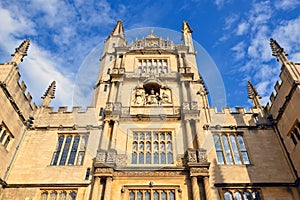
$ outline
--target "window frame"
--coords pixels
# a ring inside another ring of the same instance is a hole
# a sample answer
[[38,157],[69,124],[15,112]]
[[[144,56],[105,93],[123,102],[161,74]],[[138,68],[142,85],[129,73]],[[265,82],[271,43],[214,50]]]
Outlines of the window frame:
[[[213,139],[216,156],[218,165],[251,165],[251,161],[249,153],[249,149],[246,147],[248,146],[245,141],[244,134],[243,132],[239,132],[223,131],[221,132],[217,131],[212,133],[213,135]],[[218,156],[217,152],[221,152],[221,151],[216,149],[215,139],[216,135],[218,137],[219,141],[222,151],[223,159],[223,163],[219,163]],[[232,163],[228,162],[228,159],[226,155],[224,144],[223,137],[226,137],[228,143],[230,155],[232,160]],[[243,141],[244,147],[245,145],[245,150],[241,148],[238,137],[241,137]],[[234,142],[234,143],[238,150],[238,154],[234,153],[232,142]],[[245,159],[244,161],[243,152],[246,152],[247,157],[248,161],[247,163]],[[237,162],[236,157],[237,155],[241,163]],[[234,140],[231,140],[232,137],[234,137]]]
[[[68,132],[64,133],[61,132],[57,134],[56,146],[54,151],[53,152],[50,164],[50,166],[81,166],[83,165],[86,152],[88,143],[89,134],[88,132],[78,133],[72,133]],[[62,161],[63,153],[65,145],[66,145],[66,141],[68,137],[71,137],[71,139],[64,163]],[[79,137],[78,144],[77,142],[76,152],[74,148],[73,150],[73,145],[76,145],[75,140],[75,139]],[[78,163],[79,161],[79,157],[82,153],[83,151],[83,158],[82,158],[80,163]],[[74,155],[74,151],[75,153],[75,157],[73,158],[73,162],[71,159],[70,161],[71,157],[72,151]],[[82,147],[84,140],[88,140],[85,143],[84,147]],[[61,146],[60,143],[60,138],[64,138],[62,140]]]
[[[175,165],[175,154],[176,156],[175,147],[175,143],[174,139],[175,135],[175,131],[168,129],[161,129],[157,130],[153,129],[136,129],[132,130],[129,130],[129,139],[127,143],[127,148],[130,149],[128,158],[128,162],[132,166],[154,166]],[[139,159],[141,151],[143,154],[143,163],[140,163]],[[162,162],[161,154],[165,153],[164,162]],[[148,163],[148,153],[150,153],[150,163]],[[144,138],[140,140],[140,136],[143,132]],[[148,134],[151,134],[150,139],[146,138]],[[156,140],[154,136],[156,134],[158,134],[158,138]],[[162,139],[160,134],[164,134],[164,139]],[[133,161],[133,155],[136,155],[134,163]],[[137,139],[133,138],[136,133],[137,135]],[[157,144],[157,150],[155,150],[155,144]],[[163,147],[160,145],[164,145],[164,150],[160,149]],[[147,148],[149,143],[150,143],[150,148]],[[143,149],[141,149],[141,144],[143,144]],[[171,137],[167,137],[170,133]],[[158,157],[156,162],[155,157]],[[169,153],[173,154],[171,157]]]

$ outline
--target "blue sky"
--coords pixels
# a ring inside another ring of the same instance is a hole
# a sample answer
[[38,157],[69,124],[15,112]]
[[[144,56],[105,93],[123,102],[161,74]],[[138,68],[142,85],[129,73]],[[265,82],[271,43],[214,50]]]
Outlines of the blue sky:
[[262,102],[266,104],[280,73],[280,65],[272,55],[269,45],[269,38],[274,37],[289,55],[289,59],[295,62],[300,62],[300,0],[253,1],[249,0],[184,0],[180,1],[164,0],[152,1],[148,0],[140,1],[131,0],[127,1],[122,0],[108,1],[104,0],[92,1],[79,0],[75,1],[41,0],[24,1],[2,0],[0,4],[0,63],[10,61],[10,55],[23,39],[30,38],[31,44],[28,55],[20,67],[21,76],[26,83],[37,105],[41,102],[40,98],[52,80],[57,80],[57,91],[54,105],[72,105],[72,92],[75,83],[79,84],[76,80],[78,69],[94,47],[102,43],[120,18],[123,22],[125,30],[144,27],[160,27],[180,31],[182,21],[187,20],[194,31],[193,38],[202,45],[215,62],[224,82],[227,98],[226,106],[232,107],[237,106],[251,107],[251,104],[247,97],[246,83],[248,79],[252,82],[262,97]]

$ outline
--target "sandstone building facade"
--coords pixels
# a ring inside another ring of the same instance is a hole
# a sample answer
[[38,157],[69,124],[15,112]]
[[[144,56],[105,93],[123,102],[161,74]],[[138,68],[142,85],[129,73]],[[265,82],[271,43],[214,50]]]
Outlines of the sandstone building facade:
[[207,89],[197,69],[196,56],[192,38],[192,31],[187,21],[182,24],[182,44],[177,44],[151,33],[129,45],[126,41],[122,21],[118,22],[104,43],[99,75],[95,85],[92,105],[83,112],[78,106],[69,111],[64,106],[55,111],[49,105],[55,94],[55,81],[50,85],[43,96],[42,104],[38,106],[31,102],[31,93],[25,93],[26,85],[20,81],[19,64],[27,54],[30,41],[26,39],[16,50],[11,61],[0,65],[0,103],[2,110],[0,114],[0,184],[0,199],[31,200],[223,200],[293,200],[300,199],[299,193],[300,151],[299,143],[300,139],[300,65],[288,60],[284,51],[274,39],[270,40],[272,52],[281,65],[280,81],[275,84],[276,94],[270,95],[271,104],[262,107],[256,89],[248,81],[248,94],[254,106],[247,113],[244,108],[237,108],[233,111],[226,107],[220,112],[209,106]]

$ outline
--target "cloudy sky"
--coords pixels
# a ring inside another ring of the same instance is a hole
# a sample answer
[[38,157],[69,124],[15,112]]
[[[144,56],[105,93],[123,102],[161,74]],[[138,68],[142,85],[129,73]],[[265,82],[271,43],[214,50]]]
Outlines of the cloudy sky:
[[[262,97],[262,102],[266,104],[280,73],[280,66],[272,56],[269,44],[269,38],[275,38],[289,55],[289,59],[300,63],[300,0],[281,0],[263,1],[241,0],[185,0],[179,1],[165,0],[123,1],[119,0],[109,1],[104,0],[92,1],[77,0],[73,1],[45,0],[26,0],[22,1],[10,0],[1,0],[0,5],[0,62],[4,63],[11,59],[10,55],[19,44],[26,38],[31,38],[31,44],[28,55],[20,66],[21,77],[26,83],[36,103],[40,105],[40,98],[52,80],[57,80],[57,88],[56,99],[52,104],[56,106],[73,104],[72,98],[74,85],[85,85],[84,80],[77,81],[82,64],[90,54],[93,49],[103,42],[118,20],[122,20],[126,31],[143,27],[160,27],[180,31],[182,21],[188,21],[193,30],[193,37],[208,53],[216,64],[221,75],[225,86],[227,99],[226,106],[232,107],[237,106],[251,107],[250,102],[247,98],[246,84],[248,79],[252,82]],[[92,52],[100,56],[101,52]]]

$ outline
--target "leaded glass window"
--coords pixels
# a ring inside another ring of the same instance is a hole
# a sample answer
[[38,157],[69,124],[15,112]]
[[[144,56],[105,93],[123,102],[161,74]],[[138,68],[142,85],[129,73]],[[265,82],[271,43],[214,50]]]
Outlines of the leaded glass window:
[[230,189],[226,189],[223,194],[224,196],[224,200],[261,200],[260,196],[260,192],[256,189],[246,188],[248,189],[240,189],[242,188],[236,189],[232,188]]
[[250,164],[250,161],[244,140],[242,135],[240,134],[228,134],[222,133],[221,135],[217,134],[216,133],[213,137],[214,140],[217,157],[218,164]]
[[151,188],[143,189],[139,188],[137,189],[129,189],[128,194],[128,200],[176,200],[175,189],[167,188],[159,189],[161,188]]
[[60,135],[58,138],[56,149],[53,154],[51,165],[76,165],[82,165],[83,163],[85,153],[88,139],[88,135],[77,135],[67,134],[65,135]]
[[172,136],[172,132],[168,131],[138,131],[133,133],[132,150],[132,164],[173,164],[173,153]]

